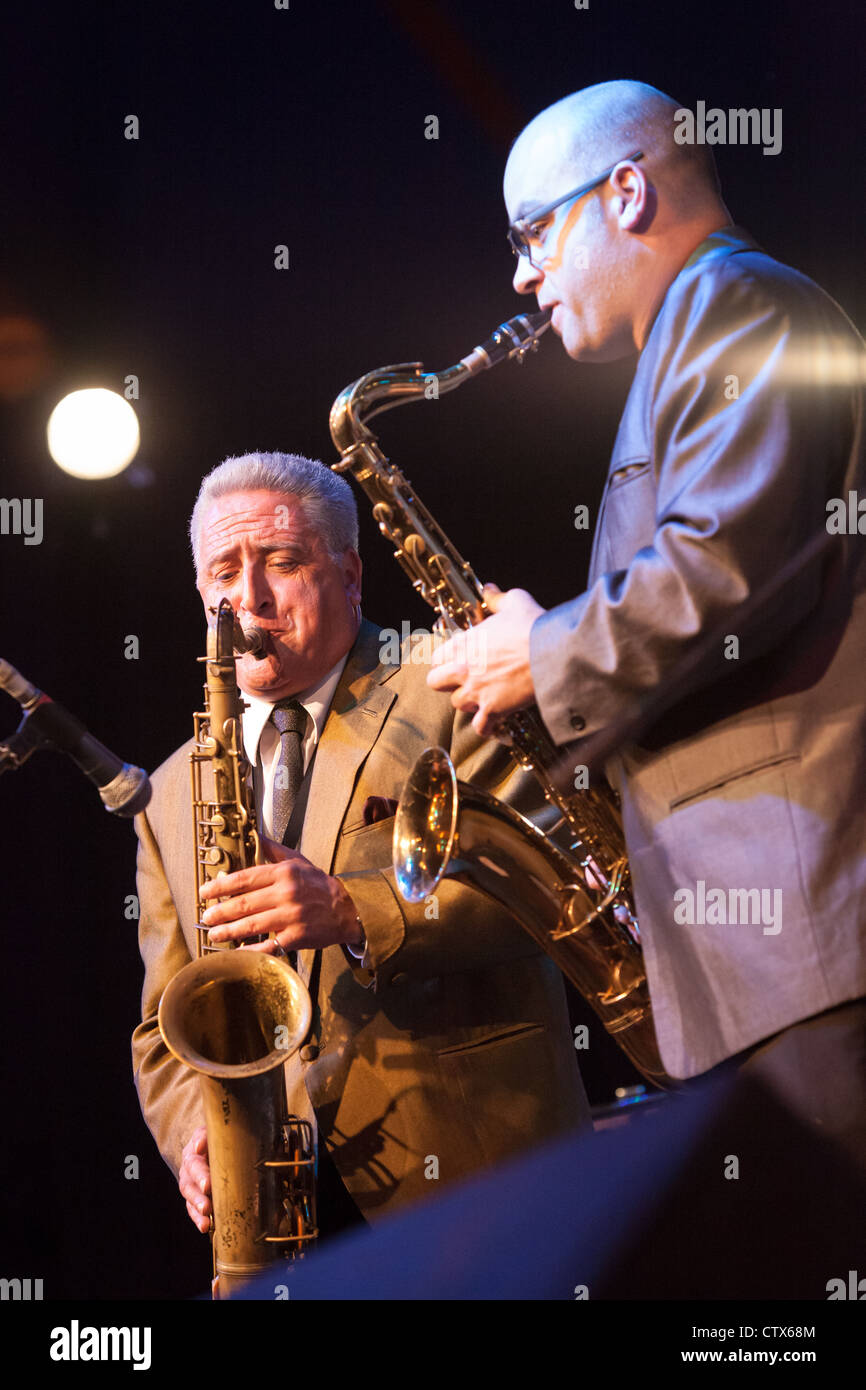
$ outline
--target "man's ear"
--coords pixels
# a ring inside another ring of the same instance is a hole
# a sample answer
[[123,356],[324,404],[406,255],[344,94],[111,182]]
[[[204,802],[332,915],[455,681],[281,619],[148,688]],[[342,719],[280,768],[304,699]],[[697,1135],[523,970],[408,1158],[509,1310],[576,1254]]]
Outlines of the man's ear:
[[617,194],[615,201],[619,224],[623,230],[631,232],[640,232],[645,230],[650,223],[655,205],[654,192],[642,168],[635,163],[624,162],[612,172],[611,181]]
[[350,548],[343,553],[342,562],[342,569],[344,586],[347,597],[352,604],[361,604],[361,588],[362,562],[357,551]]

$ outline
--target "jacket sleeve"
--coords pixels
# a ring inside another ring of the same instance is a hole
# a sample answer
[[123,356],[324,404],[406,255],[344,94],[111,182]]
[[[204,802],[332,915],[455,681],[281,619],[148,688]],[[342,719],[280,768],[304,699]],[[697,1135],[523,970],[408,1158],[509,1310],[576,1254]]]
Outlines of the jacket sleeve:
[[145,971],[142,998],[142,1020],[132,1035],[132,1051],[135,1082],[144,1118],[165,1161],[177,1177],[180,1168],[182,1148],[196,1128],[203,1123],[198,1076],[174,1057],[163,1041],[156,1018],[161,994],[172,977],[191,961],[154,833],[146,812],[134,820],[138,836],[137,883],[139,902],[139,943]]
[[[840,310],[815,287],[781,266],[765,273],[736,266],[733,257],[691,281],[666,314],[664,347],[655,351],[647,387],[647,450],[654,485],[655,513],[646,542],[623,567],[602,574],[587,592],[539,617],[531,633],[531,664],[539,707],[553,738],[560,744],[634,714],[639,701],[665,682],[702,637],[717,627],[739,638],[739,662],[726,657],[722,636],[692,666],[687,684],[676,688],[677,699],[771,650],[816,606],[820,592],[822,557],[811,553],[798,569],[797,555],[826,524],[828,499],[841,490],[854,425],[855,337]],[[739,606],[756,594],[790,560],[793,572],[783,591],[757,603],[744,627],[737,626]]]
[[[513,915],[474,889],[445,877],[426,901],[411,904],[402,899],[391,863],[392,819],[381,824],[381,848],[378,856],[381,868],[337,873],[352,896],[368,940],[363,965],[351,959],[357,978],[377,991],[410,978],[423,978],[480,969],[540,953],[536,944]],[[457,776],[509,804],[544,828],[556,817],[555,808],[546,807],[536,777],[516,765],[506,747],[494,740],[478,740],[466,715],[455,716],[449,749]],[[428,700],[440,698],[428,692]]]

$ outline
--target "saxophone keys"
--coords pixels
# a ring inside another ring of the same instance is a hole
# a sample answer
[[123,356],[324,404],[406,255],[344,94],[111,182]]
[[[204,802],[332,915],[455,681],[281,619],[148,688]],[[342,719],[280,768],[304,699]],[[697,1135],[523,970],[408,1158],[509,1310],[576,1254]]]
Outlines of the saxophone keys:
[[403,539],[403,550],[413,559],[417,559],[423,557],[426,547],[422,537],[415,532],[411,532]]

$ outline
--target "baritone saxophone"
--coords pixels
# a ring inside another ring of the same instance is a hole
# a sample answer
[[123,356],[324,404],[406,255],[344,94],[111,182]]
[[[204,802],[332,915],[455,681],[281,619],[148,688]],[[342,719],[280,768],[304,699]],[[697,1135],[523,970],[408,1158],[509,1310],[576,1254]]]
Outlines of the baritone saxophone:
[[[166,1045],[179,1060],[199,1073],[207,1133],[213,1209],[214,1298],[231,1298],[280,1261],[292,1261],[316,1240],[314,1140],[310,1123],[288,1114],[283,1068],[309,1031],[313,1007],[306,986],[284,958],[207,943],[200,889],[212,879],[262,861],[252,792],[247,784],[241,732],[242,703],[236,681],[234,645],[253,652],[262,645],[258,630],[244,634],[227,599],[222,599],[208,637],[204,710],[194,715],[194,746],[190,754],[197,910],[197,958],[179,971],[164,991],[159,1006],[159,1026]],[[212,792],[203,782],[212,776]]]
[[[674,1084],[662,1065],[654,1026],[618,803],[607,783],[572,792],[563,791],[553,776],[559,753],[534,706],[502,720],[517,762],[534,773],[560,818],[552,830],[566,827],[571,849],[569,854],[516,811],[468,784],[458,782],[448,753],[442,749],[426,750],[410,772],[398,809],[394,837],[394,868],[402,894],[408,901],[423,901],[446,873],[468,883],[510,911],[578,989],[628,1058],[648,1080],[663,1088]],[[489,615],[481,583],[397,467],[387,459],[366,423],[379,413],[416,399],[437,398],[505,359],[524,360],[550,325],[550,312],[521,315],[501,324],[488,340],[446,370],[428,373],[420,362],[372,370],[344,389],[332,405],[329,428],[340,457],[333,470],[351,473],[373,504],[373,516],[418,593],[437,613],[436,630],[447,633],[471,627]]]

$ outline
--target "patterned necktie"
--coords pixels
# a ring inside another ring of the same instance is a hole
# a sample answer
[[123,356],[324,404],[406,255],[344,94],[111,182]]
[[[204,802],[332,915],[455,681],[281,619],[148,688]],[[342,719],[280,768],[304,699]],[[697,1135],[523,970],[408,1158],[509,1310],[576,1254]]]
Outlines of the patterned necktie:
[[302,738],[307,726],[307,712],[295,699],[287,699],[276,704],[270,716],[281,737],[281,755],[274,782],[273,797],[272,834],[275,841],[283,843],[304,771]]

